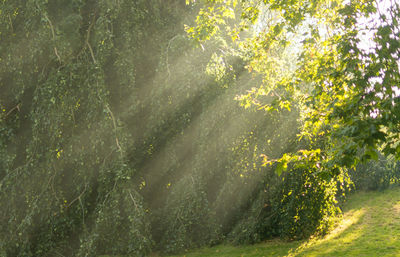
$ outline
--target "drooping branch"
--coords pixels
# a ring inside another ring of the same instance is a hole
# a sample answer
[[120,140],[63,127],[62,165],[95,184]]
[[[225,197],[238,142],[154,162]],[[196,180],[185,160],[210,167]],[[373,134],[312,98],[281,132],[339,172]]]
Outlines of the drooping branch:
[[91,30],[94,24],[95,20],[95,15],[93,15],[93,17],[92,22],[91,22],[87,31],[86,41],[86,45],[88,46],[93,62],[95,64],[97,63],[95,58],[93,50],[89,42]]
[[5,116],[4,117],[5,120],[10,114],[16,110],[18,110],[19,113],[20,111],[20,103],[17,104],[17,105],[7,112]]
[[[48,17],[46,13],[44,13],[44,16],[48,22],[51,30],[52,36],[53,41],[55,41],[55,32],[54,27],[51,21]],[[55,54],[56,55],[59,62],[61,63],[61,59],[59,54],[58,53],[56,46],[54,46],[54,50]]]
[[67,208],[69,208],[75,201],[80,200],[80,199],[86,191],[87,187],[87,184],[85,184],[85,186],[83,190],[79,195],[79,196],[72,200],[66,207]]
[[12,21],[10,14],[8,14],[8,16],[9,20],[12,33],[14,33],[14,29]]
[[171,74],[170,75],[169,62],[169,50],[173,41],[177,38],[180,37],[184,37],[181,35],[175,35],[174,37],[169,40],[168,45],[166,51],[166,66],[168,75],[168,79],[169,78]]
[[115,138],[116,144],[121,154],[122,157],[122,149],[119,143],[119,141],[117,133],[117,128],[115,118],[111,110],[107,104],[106,107],[112,119],[115,133]]
[[137,210],[139,209],[137,204],[136,201],[135,201],[133,196],[132,195],[130,189],[128,192],[131,199],[134,205]]

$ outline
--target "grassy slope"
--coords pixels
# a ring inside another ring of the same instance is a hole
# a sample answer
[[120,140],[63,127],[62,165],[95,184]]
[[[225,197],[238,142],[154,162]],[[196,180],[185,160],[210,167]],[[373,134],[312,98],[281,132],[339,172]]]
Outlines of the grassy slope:
[[196,257],[202,256],[207,257],[225,257],[238,256],[243,257],[280,256],[292,257],[303,256],[311,257],[316,256],[332,256],[336,257],[343,256],[400,256],[400,188],[395,188],[381,192],[360,192],[350,197],[345,206],[343,218],[338,223],[337,227],[324,238],[315,239],[311,239],[307,241],[293,242],[271,241],[256,245],[236,247],[230,246],[218,246],[211,248],[207,248],[179,255],[177,256]]

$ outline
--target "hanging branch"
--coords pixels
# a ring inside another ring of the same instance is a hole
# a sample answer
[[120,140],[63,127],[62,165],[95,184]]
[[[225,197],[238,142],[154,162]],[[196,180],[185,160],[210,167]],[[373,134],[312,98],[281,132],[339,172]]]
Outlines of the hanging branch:
[[136,209],[139,210],[138,206],[132,195],[130,189],[128,192],[133,203]]
[[117,181],[115,179],[113,187],[105,196],[104,200],[102,204],[104,207],[104,205],[107,200],[109,195],[115,190]]
[[13,111],[18,110],[19,113],[20,111],[20,103],[18,103],[18,104],[6,113],[3,119],[6,119]]
[[11,28],[12,33],[14,33],[14,29],[12,21],[10,14],[8,14],[8,16]]
[[61,200],[58,198],[54,188],[54,180],[57,173],[57,171],[55,166],[53,163],[53,167],[54,173],[51,177],[50,176],[49,183],[51,182],[51,189],[53,194],[58,202]]
[[93,15],[93,17],[92,22],[91,22],[87,31],[86,41],[86,45],[88,46],[92,59],[95,65],[97,63],[95,58],[93,50],[89,42],[90,37],[90,33],[92,28],[95,21],[95,15]]
[[171,46],[171,44],[176,38],[181,37],[183,36],[181,35],[175,35],[174,37],[169,40],[168,45],[166,51],[166,65],[168,76],[169,79],[171,74],[170,75],[169,62],[169,50]]
[[75,201],[80,200],[80,199],[85,192],[87,188],[87,184],[85,182],[85,187],[83,191],[81,192],[79,196],[72,200],[66,207],[67,208],[69,208]]
[[[51,30],[52,36],[52,38],[55,44],[55,32],[54,27],[51,21],[48,17],[46,13],[44,13],[44,16],[48,22]],[[54,46],[54,50],[55,54],[56,55],[59,62],[61,63],[61,59],[58,53],[56,46]]]
[[116,144],[121,154],[122,157],[122,149],[119,143],[119,140],[117,134],[117,128],[115,119],[113,114],[111,110],[107,104],[106,107],[112,119],[115,133],[115,138]]

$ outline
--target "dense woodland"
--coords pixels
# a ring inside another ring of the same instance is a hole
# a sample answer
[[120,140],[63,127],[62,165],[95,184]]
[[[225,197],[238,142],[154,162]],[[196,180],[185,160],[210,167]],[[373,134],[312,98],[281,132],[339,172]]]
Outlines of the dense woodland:
[[332,227],[332,218],[341,214],[340,206],[351,189],[383,189],[400,180],[400,171],[397,161],[400,156],[399,132],[400,110],[399,102],[400,74],[400,5],[397,1],[287,0],[97,0],[3,0],[0,4],[0,256],[86,256],[113,255],[146,256],[153,252],[165,254],[222,243],[247,244],[278,237],[289,240],[306,238],[312,235],[322,235]]

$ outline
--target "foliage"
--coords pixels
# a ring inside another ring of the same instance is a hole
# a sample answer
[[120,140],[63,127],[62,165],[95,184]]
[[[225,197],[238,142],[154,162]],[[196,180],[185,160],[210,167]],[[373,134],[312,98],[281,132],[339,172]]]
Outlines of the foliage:
[[387,158],[379,154],[379,159],[376,161],[369,161],[368,163],[359,165],[353,170],[349,173],[356,189],[359,190],[382,190],[387,189],[391,185],[399,183],[399,175],[398,162],[392,157]]
[[217,226],[213,220],[214,218],[211,212],[204,187],[200,185],[196,178],[192,176],[188,176],[181,180],[169,190],[173,191],[169,194],[162,217],[158,218],[162,220],[163,235],[161,242],[165,252],[175,252],[210,244],[215,236]]
[[[149,225],[146,219],[142,203],[137,195],[129,189],[121,190],[121,192],[117,192],[116,189],[109,194],[105,200],[103,205],[99,206],[96,214],[93,229],[89,231],[88,236],[83,237],[82,243],[79,251],[78,256],[90,256],[98,254],[111,254],[115,255],[126,254],[134,256],[145,256],[149,251],[152,244],[149,234]],[[132,240],[127,240],[128,237]]]
[[145,257],[152,249],[174,252],[230,240],[237,243],[257,242],[264,239],[278,236],[296,239],[327,231],[337,211],[337,185],[345,182],[347,167],[354,166],[358,161],[376,158],[375,148],[380,144],[385,154],[398,154],[398,98],[395,93],[398,82],[398,5],[392,5],[387,17],[380,14],[372,53],[360,48],[358,36],[364,29],[358,20],[377,12],[372,1],[345,3],[334,0],[326,2],[308,0],[286,1],[263,1],[211,0],[203,1],[157,0],[119,1],[65,0],[5,0],[0,3],[0,193],[0,252],[7,256],[95,256],[99,254],[126,254]]
[[[374,158],[373,150],[384,143],[384,154],[397,154],[398,122],[398,98],[396,92],[400,77],[398,59],[399,42],[398,25],[400,16],[399,5],[395,2],[386,9],[376,5],[376,1],[347,2],[334,0],[325,2],[312,0],[286,1],[264,1],[268,9],[276,11],[276,22],[265,27],[266,33],[262,35],[262,47],[268,50],[277,45],[286,45],[291,37],[301,31],[303,40],[296,45],[301,49],[298,53],[298,63],[294,74],[290,73],[275,82],[269,80],[260,87],[276,100],[265,104],[267,110],[276,110],[275,103],[282,108],[290,108],[291,104],[298,102],[304,103],[302,135],[312,141],[317,141],[322,137],[329,139],[322,145],[313,145],[310,150],[314,154],[290,153],[275,161],[286,167],[287,162],[301,162],[334,176],[340,167],[353,167],[357,162]],[[375,31],[367,46],[360,41],[366,30]],[[221,6],[220,1],[206,1],[212,6]],[[253,55],[253,60],[265,60],[264,55]],[[267,76],[272,71],[268,68],[260,71]],[[257,70],[258,66],[253,64],[249,68]],[[254,15],[261,10],[255,6]],[[229,1],[234,7],[238,1]],[[372,24],[371,19],[380,21]],[[194,37],[201,41],[204,37]],[[280,94],[273,93],[276,88]],[[225,19],[222,14],[219,19]],[[202,26],[201,20],[197,26]]]
[[236,244],[251,243],[256,243],[266,239],[281,237],[287,239],[299,239],[306,238],[312,235],[323,234],[329,231],[333,224],[333,217],[340,213],[336,200],[337,188],[335,181],[327,182],[314,174],[301,170],[294,170],[289,173],[285,173],[282,181],[277,176],[273,179],[274,175],[270,174],[263,179],[263,189],[257,191],[258,194],[251,206],[248,210],[244,210],[243,218],[238,223],[229,235],[231,241]]
[[[127,168],[126,149],[130,136],[126,131],[121,131],[122,121],[112,112],[121,107],[124,100],[123,96],[138,77],[134,61],[136,50],[143,47],[142,38],[124,32],[139,22],[144,24],[149,10],[146,5],[147,1],[132,2],[126,1],[36,1],[2,1],[1,6],[1,92],[1,143],[1,229],[2,250],[8,256],[51,256],[59,254],[76,255],[79,248],[81,256],[93,256],[100,252],[129,253],[144,255],[150,251],[151,239],[147,223],[148,215],[142,205],[142,198],[136,191],[136,183],[130,182],[136,168]],[[117,230],[132,240],[121,239],[113,234]],[[147,29],[136,26],[136,33]],[[127,21],[125,17],[135,17],[135,21]],[[111,79],[122,74],[120,81]]]

